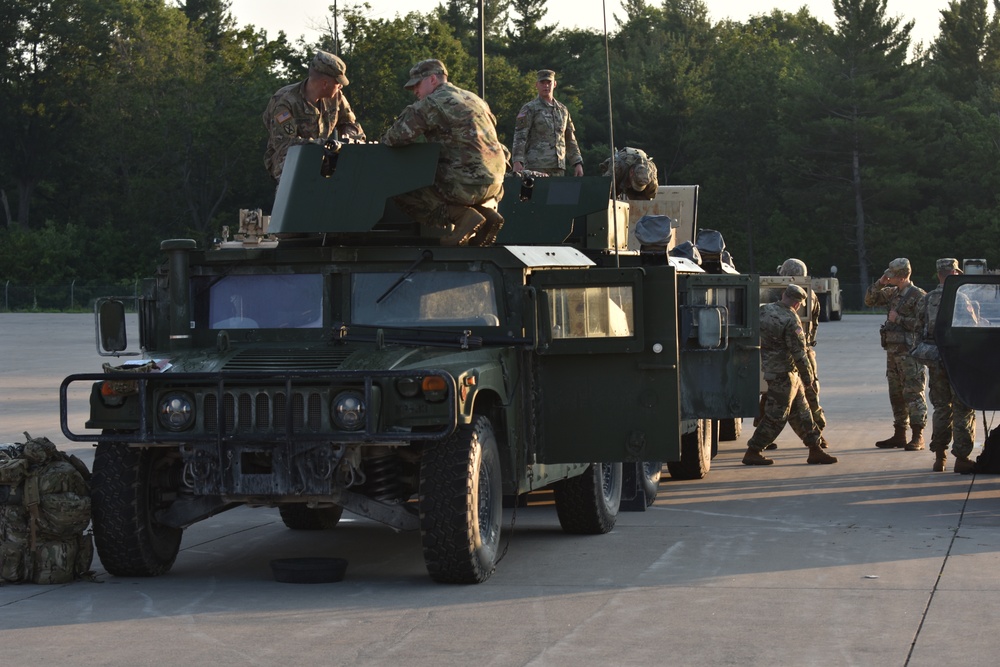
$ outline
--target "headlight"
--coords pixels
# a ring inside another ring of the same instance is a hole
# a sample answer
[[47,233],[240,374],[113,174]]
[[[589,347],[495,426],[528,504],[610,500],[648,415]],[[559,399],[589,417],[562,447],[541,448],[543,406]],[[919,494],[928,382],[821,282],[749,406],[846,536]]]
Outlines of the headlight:
[[192,426],[195,420],[194,407],[193,401],[188,394],[180,392],[170,392],[162,396],[159,403],[158,416],[160,424],[167,430],[177,432],[186,430]]
[[335,425],[344,430],[358,430],[365,426],[365,420],[366,408],[363,395],[357,391],[350,390],[342,392],[335,397],[332,403],[331,415]]

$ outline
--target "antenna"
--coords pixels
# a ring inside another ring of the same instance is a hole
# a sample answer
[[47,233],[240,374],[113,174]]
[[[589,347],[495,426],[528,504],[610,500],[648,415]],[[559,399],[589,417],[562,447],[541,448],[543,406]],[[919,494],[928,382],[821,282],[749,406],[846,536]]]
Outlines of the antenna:
[[479,51],[478,55],[479,67],[478,77],[479,97],[485,101],[485,23],[484,0],[478,0],[478,25]]
[[[619,248],[617,202],[617,189],[615,167],[615,145],[613,123],[613,118],[609,45],[607,23],[607,17],[606,0],[602,0],[602,4],[606,66],[607,95],[609,122],[610,167],[611,179],[611,187],[610,198],[614,203],[612,207],[612,218],[614,229],[614,243],[616,250]],[[620,267],[620,254],[616,251],[615,255],[616,261],[616,267]]]

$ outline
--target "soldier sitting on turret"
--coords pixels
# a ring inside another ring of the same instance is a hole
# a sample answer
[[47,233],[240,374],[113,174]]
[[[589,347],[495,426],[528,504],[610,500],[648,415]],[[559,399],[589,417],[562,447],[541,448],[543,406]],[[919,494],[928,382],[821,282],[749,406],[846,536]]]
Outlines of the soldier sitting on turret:
[[414,92],[418,101],[406,107],[382,138],[382,143],[389,146],[407,145],[422,140],[440,143],[442,147],[434,185],[395,197],[396,204],[420,224],[451,229],[451,233],[441,238],[441,244],[455,246],[493,244],[504,220],[495,209],[503,193],[503,180],[507,163],[505,151],[496,136],[496,120],[489,107],[481,98],[448,82],[447,70],[441,60],[431,59],[420,62],[410,70],[410,77],[404,87]]

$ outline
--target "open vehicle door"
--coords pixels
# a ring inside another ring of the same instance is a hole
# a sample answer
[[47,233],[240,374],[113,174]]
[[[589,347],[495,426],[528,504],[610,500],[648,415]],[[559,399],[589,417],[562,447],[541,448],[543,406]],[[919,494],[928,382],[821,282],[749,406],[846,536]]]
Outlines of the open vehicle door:
[[959,275],[947,277],[935,327],[935,339],[955,392],[963,403],[976,410],[1000,410],[1000,354],[996,353],[1000,345],[1000,275]]

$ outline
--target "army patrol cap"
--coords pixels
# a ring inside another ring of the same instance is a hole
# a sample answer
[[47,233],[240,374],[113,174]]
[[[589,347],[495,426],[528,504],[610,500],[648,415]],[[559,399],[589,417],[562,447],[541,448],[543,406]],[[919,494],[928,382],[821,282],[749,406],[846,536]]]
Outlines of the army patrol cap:
[[410,89],[419,84],[421,80],[433,74],[437,74],[447,76],[448,74],[445,66],[440,60],[434,59],[428,59],[420,62],[413,66],[409,72],[409,79],[404,86],[405,89]]
[[544,81],[546,80],[554,82],[556,80],[555,71],[548,69],[537,70],[537,77],[536,81]]
[[310,64],[310,70],[319,74],[331,77],[335,79],[344,86],[349,86],[349,81],[346,75],[346,66],[342,59],[335,55],[325,51],[317,50],[313,59]]
[[779,268],[779,275],[784,276],[808,276],[806,264],[801,260],[794,258],[788,258]]
[[807,299],[807,294],[803,288],[794,284],[789,284],[785,289],[783,293],[784,297],[800,301],[803,301]]
[[911,275],[911,268],[909,260],[905,258],[899,258],[892,260],[883,275],[887,278],[902,277]]
[[951,271],[955,271],[959,274],[963,274],[963,272],[959,267],[958,260],[954,258],[942,258],[937,260],[936,267],[938,273],[946,273]]

